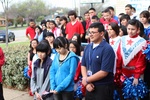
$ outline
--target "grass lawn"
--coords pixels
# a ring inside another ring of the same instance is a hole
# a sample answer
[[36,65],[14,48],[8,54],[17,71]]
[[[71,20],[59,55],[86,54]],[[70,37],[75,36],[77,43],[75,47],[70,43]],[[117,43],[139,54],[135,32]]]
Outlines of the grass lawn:
[[[8,29],[11,30],[20,30],[28,28],[27,27],[26,23],[22,28],[21,25],[18,25],[18,27],[13,26],[9,26]],[[0,27],[0,30],[5,30],[7,28],[5,27]]]
[[[8,47],[19,45],[29,45],[31,43],[28,41],[24,41],[26,42],[16,42],[8,43]],[[5,48],[6,48],[6,43],[0,43],[0,47]]]

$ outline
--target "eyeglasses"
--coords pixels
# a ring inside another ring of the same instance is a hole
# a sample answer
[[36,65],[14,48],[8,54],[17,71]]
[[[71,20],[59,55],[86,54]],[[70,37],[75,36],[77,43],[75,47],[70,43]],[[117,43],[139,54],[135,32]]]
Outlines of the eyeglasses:
[[90,32],[89,30],[89,34],[95,34],[100,32],[92,32],[94,31]]

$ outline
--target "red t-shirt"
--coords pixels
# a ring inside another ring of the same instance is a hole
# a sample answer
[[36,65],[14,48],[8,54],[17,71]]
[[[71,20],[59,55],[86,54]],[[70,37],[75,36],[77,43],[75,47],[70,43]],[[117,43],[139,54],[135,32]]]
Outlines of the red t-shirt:
[[104,18],[100,18],[100,22],[104,25],[105,30],[109,29],[108,28],[108,25],[112,22],[114,22],[118,24],[118,22],[112,18],[111,18],[109,22],[107,20],[106,22]]
[[26,30],[26,37],[29,33],[30,37],[30,40],[33,40],[35,36],[35,29],[29,26]]
[[66,34],[68,34],[68,39],[71,39],[75,33],[84,34],[84,30],[81,22],[77,21],[73,26],[70,21],[68,24],[67,22],[66,29]]

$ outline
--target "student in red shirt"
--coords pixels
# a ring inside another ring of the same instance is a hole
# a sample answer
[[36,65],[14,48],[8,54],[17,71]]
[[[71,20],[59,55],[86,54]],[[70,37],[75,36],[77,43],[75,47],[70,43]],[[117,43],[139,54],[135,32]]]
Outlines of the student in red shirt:
[[26,37],[30,39],[30,41],[34,39],[36,33],[35,32],[35,23],[33,19],[31,19],[29,23],[29,26],[26,30]]
[[90,19],[86,27],[87,30],[92,23],[92,17],[98,14],[96,14],[96,9],[94,8],[90,8],[88,11]]
[[68,17],[70,20],[71,21],[67,23],[66,28],[66,38],[69,40],[72,38],[75,33],[79,33],[81,38],[82,38],[83,34],[84,34],[84,30],[81,22],[77,21],[76,19],[77,15],[75,11],[73,10],[72,10],[68,12]]
[[118,22],[111,17],[111,13],[109,9],[105,9],[103,12],[103,18],[100,18],[100,22],[104,25],[106,31],[108,29],[108,25],[112,22],[114,22],[118,24]]

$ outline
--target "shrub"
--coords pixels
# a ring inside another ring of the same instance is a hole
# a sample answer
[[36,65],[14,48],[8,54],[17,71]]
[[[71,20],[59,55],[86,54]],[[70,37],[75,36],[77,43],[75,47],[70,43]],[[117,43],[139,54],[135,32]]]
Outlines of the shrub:
[[11,87],[19,90],[23,90],[27,88],[28,84],[28,79],[27,79],[23,76],[23,72],[24,68],[27,64],[27,58],[28,48],[29,48],[27,44],[21,45],[22,44],[18,45],[17,45],[6,48],[8,49],[4,48],[5,57],[6,61],[5,65],[4,65],[2,70],[3,72],[3,84],[7,86],[7,87]]

